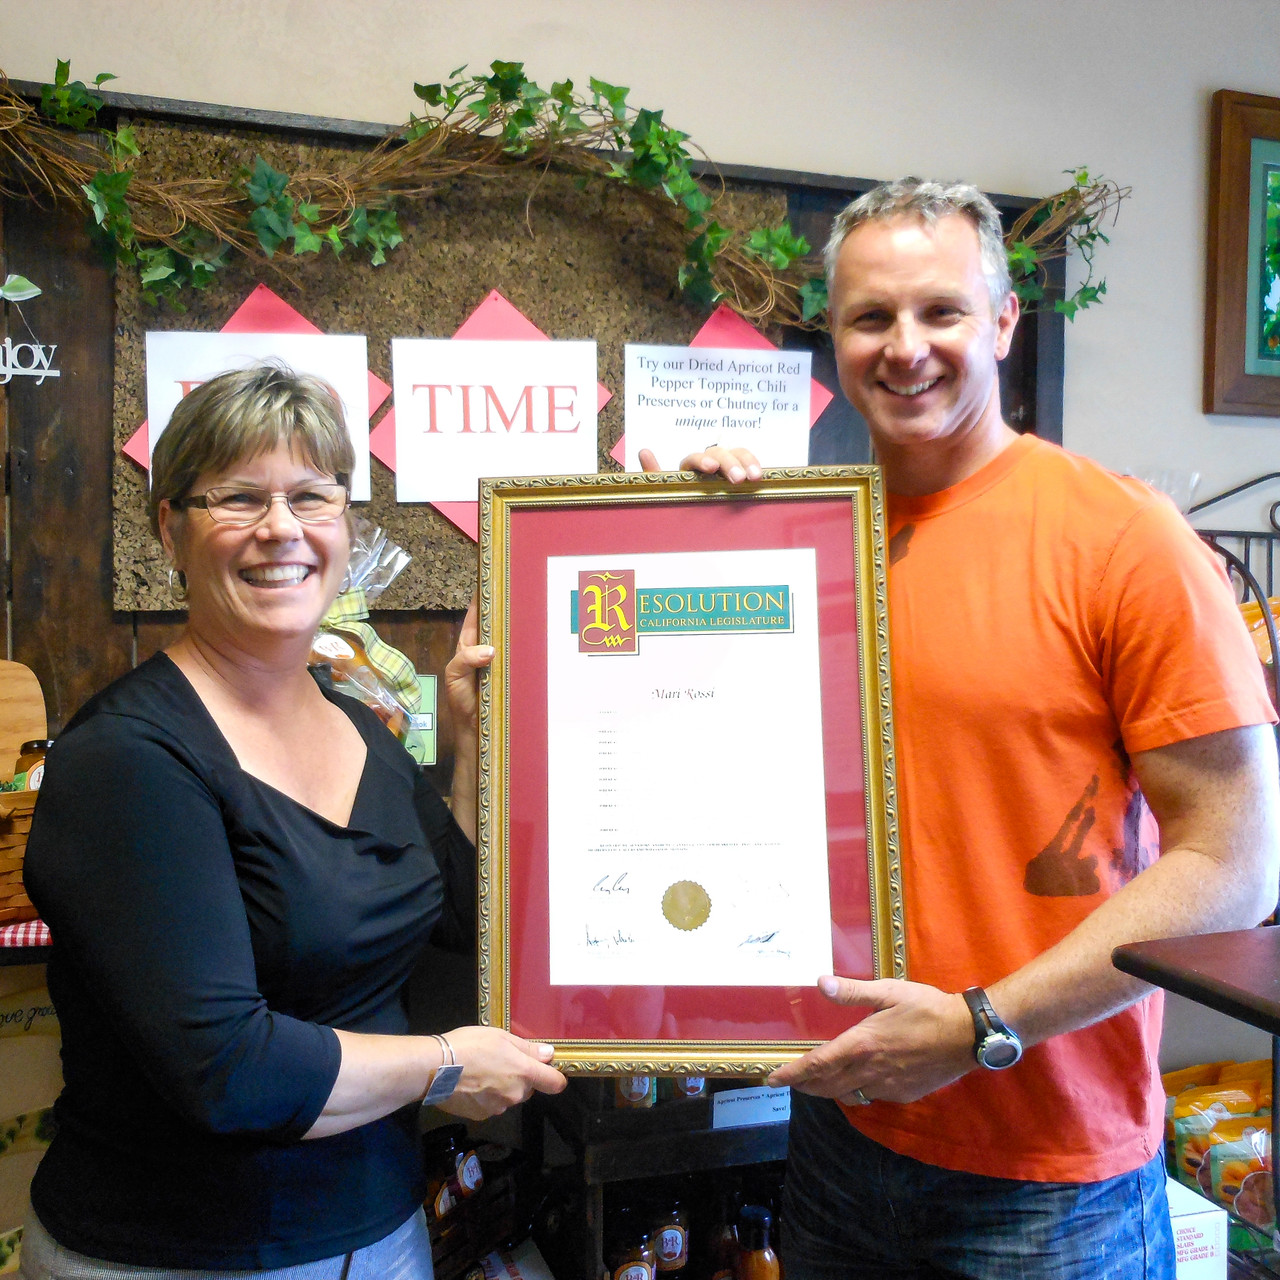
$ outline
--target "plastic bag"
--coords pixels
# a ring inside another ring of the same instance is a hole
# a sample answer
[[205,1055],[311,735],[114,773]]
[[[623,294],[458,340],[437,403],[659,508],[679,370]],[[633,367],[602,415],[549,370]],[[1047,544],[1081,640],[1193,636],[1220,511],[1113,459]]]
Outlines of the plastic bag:
[[411,661],[400,651],[385,643],[367,621],[370,606],[411,560],[409,554],[388,539],[383,529],[357,516],[353,520],[352,548],[348,574],[350,583],[337,597],[312,645],[308,664],[332,687],[366,703],[403,742],[412,732],[421,701],[419,679]]

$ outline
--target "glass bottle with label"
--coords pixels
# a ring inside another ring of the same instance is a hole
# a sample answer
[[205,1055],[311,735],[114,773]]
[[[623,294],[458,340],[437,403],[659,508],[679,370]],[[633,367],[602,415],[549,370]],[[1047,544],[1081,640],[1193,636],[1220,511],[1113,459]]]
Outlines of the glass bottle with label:
[[781,1272],[777,1256],[771,1246],[772,1215],[768,1209],[759,1205],[746,1205],[740,1210],[738,1224],[739,1249],[735,1280],[780,1280]]
[[644,1222],[631,1208],[624,1207],[616,1215],[605,1245],[605,1258],[608,1280],[655,1280],[655,1255],[651,1235]]
[[739,1248],[737,1226],[737,1218],[742,1193],[735,1187],[722,1187],[718,1193],[716,1209],[704,1241],[707,1274],[710,1280],[734,1280]]
[[462,1144],[466,1137],[466,1126],[459,1124],[451,1124],[428,1130],[423,1136],[422,1141],[428,1177],[428,1191],[424,1204],[427,1214],[439,1220],[446,1218],[470,1191],[464,1191],[460,1176],[460,1165],[466,1154]]
[[688,1216],[679,1198],[671,1197],[652,1220],[652,1234],[656,1258],[655,1262],[657,1275],[664,1280],[680,1280],[685,1274],[689,1258]]

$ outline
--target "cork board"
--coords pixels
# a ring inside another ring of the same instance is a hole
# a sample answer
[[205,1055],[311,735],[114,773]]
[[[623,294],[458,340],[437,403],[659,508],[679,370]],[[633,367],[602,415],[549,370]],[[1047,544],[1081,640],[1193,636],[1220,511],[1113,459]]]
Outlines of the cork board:
[[[680,298],[675,283],[679,260],[676,252],[654,248],[648,235],[647,214],[602,183],[580,192],[568,175],[521,173],[499,182],[460,182],[431,198],[397,206],[406,240],[376,269],[350,251],[338,262],[329,253],[284,261],[280,271],[233,259],[207,291],[187,294],[185,315],[145,303],[134,271],[117,273],[114,363],[114,609],[124,611],[171,611],[166,562],[146,522],[146,474],[118,451],[146,417],[145,334],[148,330],[218,330],[258,283],[264,283],[325,332],[366,334],[370,369],[390,384],[392,337],[449,337],[492,288],[498,290],[552,339],[594,339],[598,345],[598,376],[615,394],[599,417],[599,469],[617,470],[609,454],[623,428],[623,347],[626,342],[686,345],[707,317]],[[411,554],[413,560],[377,603],[380,609],[461,609],[470,599],[476,579],[476,546],[427,504],[396,504],[394,475],[374,458],[371,501],[357,509]],[[144,159],[138,172],[169,179],[223,174],[259,155],[288,173],[337,164],[345,149],[202,125],[133,120]],[[748,226],[776,223],[787,215],[786,189],[741,184],[716,214],[722,224]]]

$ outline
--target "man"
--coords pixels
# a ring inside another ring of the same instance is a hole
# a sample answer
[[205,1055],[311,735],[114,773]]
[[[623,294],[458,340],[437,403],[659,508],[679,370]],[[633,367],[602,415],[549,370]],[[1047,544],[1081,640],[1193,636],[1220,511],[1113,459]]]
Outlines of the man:
[[[788,1280],[854,1276],[1173,1277],[1173,1261],[1162,1165],[1163,1100],[1156,1071],[1162,997],[1111,966],[1112,947],[1132,940],[1252,926],[1276,905],[1279,800],[1272,708],[1220,568],[1169,502],[1138,483],[1007,427],[1001,415],[997,371],[1018,322],[996,211],[975,188],[905,180],[876,189],[840,213],[827,251],[831,327],[841,387],[867,421],[888,494],[890,614],[903,882],[911,981],[821,978],[823,994],[863,1015],[842,1035],[773,1073],[772,1083],[794,1087],[783,1241]],[[751,455],[713,448],[683,464],[738,480],[760,474]]]

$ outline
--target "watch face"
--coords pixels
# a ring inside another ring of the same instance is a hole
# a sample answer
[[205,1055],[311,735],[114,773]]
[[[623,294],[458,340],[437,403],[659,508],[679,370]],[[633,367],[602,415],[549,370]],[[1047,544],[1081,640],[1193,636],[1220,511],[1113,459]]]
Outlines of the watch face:
[[992,1035],[987,1038],[980,1051],[980,1060],[985,1067],[998,1070],[1014,1065],[1021,1058],[1021,1049],[1016,1041],[1002,1036]]

